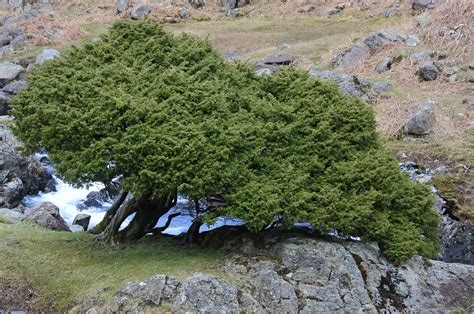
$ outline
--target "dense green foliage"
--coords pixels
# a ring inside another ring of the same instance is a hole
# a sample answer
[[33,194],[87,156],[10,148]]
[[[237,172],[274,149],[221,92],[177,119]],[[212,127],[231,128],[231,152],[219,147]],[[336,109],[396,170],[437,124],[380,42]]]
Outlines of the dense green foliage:
[[416,254],[433,255],[438,247],[437,227],[439,218],[428,190],[401,174],[395,159],[384,150],[377,136],[373,113],[362,101],[342,95],[334,84],[320,81],[299,70],[289,69],[270,77],[257,77],[250,66],[225,63],[208,42],[188,35],[174,36],[151,22],[118,22],[99,42],[75,49],[65,57],[48,62],[34,71],[27,88],[14,99],[13,108],[16,121],[15,131],[31,153],[45,146],[59,172],[70,182],[80,185],[93,181],[105,181],[122,174],[124,188],[136,195],[168,195],[177,189],[179,193],[208,205],[212,196],[225,201],[226,206],[212,208],[211,217],[226,215],[242,218],[252,231],[260,231],[278,217],[287,227],[298,221],[308,221],[323,231],[335,230],[379,242],[391,259],[402,261]]

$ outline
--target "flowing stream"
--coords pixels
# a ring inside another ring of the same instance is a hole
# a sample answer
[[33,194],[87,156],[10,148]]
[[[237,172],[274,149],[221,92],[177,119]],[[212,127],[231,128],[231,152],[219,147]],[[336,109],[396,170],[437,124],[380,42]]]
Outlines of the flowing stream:
[[[59,209],[61,215],[69,226],[73,225],[74,218],[79,214],[86,214],[91,216],[89,230],[99,223],[103,218],[107,209],[111,206],[112,200],[101,202],[101,206],[85,206],[83,201],[87,200],[87,195],[92,192],[100,192],[105,186],[101,183],[92,183],[89,187],[77,188],[65,182],[57,176],[53,168],[48,162],[44,163],[44,158],[48,158],[46,154],[36,154],[35,158],[42,163],[46,170],[52,174],[56,182],[56,191],[46,193],[42,192],[36,195],[24,197],[23,202],[26,207],[33,207],[45,202],[50,202],[56,205]],[[179,212],[183,215],[174,218],[169,226],[164,233],[168,234],[177,235],[187,231],[191,224],[193,219],[188,213],[189,203],[187,199],[183,197],[178,197],[177,205],[168,213],[162,217],[158,222],[157,227],[161,226],[165,224],[170,214]],[[200,229],[201,232],[213,229],[225,225],[241,225],[244,223],[237,219],[221,217],[214,224],[210,225],[203,224]],[[130,216],[124,223],[121,228],[124,228],[131,220],[134,216]]]

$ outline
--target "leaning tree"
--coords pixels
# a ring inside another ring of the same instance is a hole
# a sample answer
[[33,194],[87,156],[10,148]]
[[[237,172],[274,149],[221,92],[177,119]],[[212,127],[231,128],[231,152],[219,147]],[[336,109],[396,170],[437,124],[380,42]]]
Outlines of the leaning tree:
[[[299,70],[289,69],[269,77],[258,77],[248,65],[226,63],[207,41],[184,34],[177,37],[151,22],[131,22],[119,21],[97,42],[75,48],[64,57],[49,61],[34,70],[29,80],[29,87],[14,98],[12,105],[16,121],[14,131],[25,144],[26,151],[30,153],[44,147],[60,175],[68,182],[80,186],[97,180],[106,184],[120,176],[122,189],[100,224],[92,230],[103,239],[112,243],[135,240],[150,232],[162,232],[167,226],[156,228],[157,221],[175,207],[179,194],[191,200],[195,219],[188,233],[188,241],[195,241],[201,225],[223,215],[244,219],[248,229],[255,232],[277,224],[290,227],[296,222],[306,221],[322,232],[333,230],[379,242],[388,257],[401,261],[415,254],[433,255],[438,247],[437,229],[438,219],[429,191],[400,173],[395,159],[383,148],[377,135],[372,111],[361,101],[341,94],[334,84],[320,81]],[[132,215],[132,222],[122,227],[124,221]]]

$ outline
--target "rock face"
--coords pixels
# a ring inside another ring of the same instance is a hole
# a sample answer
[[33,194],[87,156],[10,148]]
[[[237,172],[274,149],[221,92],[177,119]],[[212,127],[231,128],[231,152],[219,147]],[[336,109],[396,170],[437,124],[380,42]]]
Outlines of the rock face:
[[48,202],[44,202],[36,207],[25,210],[25,215],[22,220],[26,221],[30,221],[35,223],[41,226],[52,230],[59,231],[71,231],[68,226],[64,220],[60,215],[59,208],[52,203]]
[[[157,275],[147,280],[132,283],[123,287],[106,307],[108,311],[155,311],[159,308],[177,312],[196,311],[231,313],[246,312],[265,313],[366,312],[428,312],[465,310],[474,303],[474,266],[458,264],[452,264],[415,257],[404,265],[396,267],[382,257],[377,245],[358,242],[329,242],[297,234],[271,233],[254,237],[246,233],[236,235],[224,246],[241,254],[220,267],[225,274],[226,280],[200,273],[181,281],[165,275]],[[242,248],[253,247],[251,256],[242,255]]]
[[135,20],[143,20],[151,11],[150,7],[148,5],[144,4],[138,4],[132,8],[131,14],[131,18]]
[[447,262],[460,263],[474,265],[474,223],[471,221],[458,222],[443,216],[443,229],[442,238],[443,246],[442,259]]
[[0,126],[0,192],[1,206],[12,208],[18,205],[24,196],[37,194],[38,192],[43,191],[51,184],[52,177],[41,164],[32,157],[26,158],[20,156],[16,150],[20,145],[9,129],[4,126]]

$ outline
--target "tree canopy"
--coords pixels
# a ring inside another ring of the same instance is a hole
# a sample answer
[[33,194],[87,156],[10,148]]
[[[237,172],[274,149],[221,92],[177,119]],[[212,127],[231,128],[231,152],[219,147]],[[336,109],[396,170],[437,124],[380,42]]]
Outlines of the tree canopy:
[[[29,153],[46,148],[59,174],[74,185],[83,185],[93,181],[109,182],[120,175],[123,191],[96,230],[108,241],[123,241],[137,239],[154,228],[158,219],[175,207],[178,193],[196,202],[196,229],[205,221],[223,215],[244,219],[248,229],[257,233],[277,220],[287,228],[300,221],[310,222],[315,229],[325,232],[333,230],[379,242],[388,257],[400,262],[416,254],[433,255],[438,249],[438,217],[429,191],[402,174],[394,157],[384,149],[377,134],[372,110],[360,100],[341,94],[335,84],[320,81],[297,69],[285,69],[274,75],[259,77],[249,65],[226,63],[209,42],[190,35],[173,35],[152,22],[119,21],[97,42],[74,48],[64,57],[49,61],[34,70],[29,80],[29,87],[14,98],[12,105],[16,122],[14,130]],[[123,230],[118,229],[130,214],[135,214],[131,223]]]

